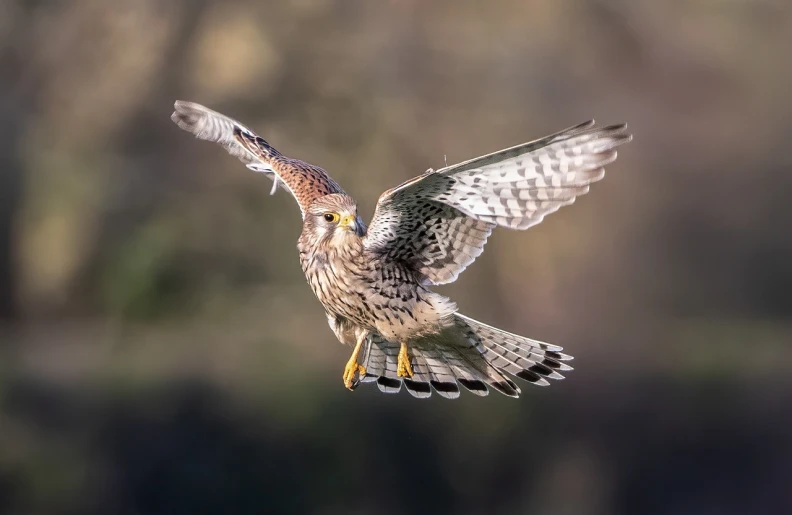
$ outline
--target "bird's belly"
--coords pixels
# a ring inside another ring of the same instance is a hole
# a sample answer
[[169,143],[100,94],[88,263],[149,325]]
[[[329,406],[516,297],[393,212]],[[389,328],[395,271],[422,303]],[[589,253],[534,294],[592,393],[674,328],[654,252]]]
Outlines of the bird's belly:
[[456,306],[446,298],[432,292],[423,291],[420,299],[409,299],[405,301],[400,298],[392,299],[381,308],[374,311],[376,331],[389,341],[398,342],[406,341],[429,334],[437,333],[450,322],[450,315],[456,310]]
[[372,276],[363,275],[355,271],[326,267],[311,274],[307,274],[310,285],[320,301],[331,314],[348,319],[352,323],[378,333],[390,341],[406,341],[421,335],[436,332],[446,325],[451,314],[457,310],[455,304],[443,296],[427,290],[410,278],[403,275],[390,273],[386,270],[376,270]]

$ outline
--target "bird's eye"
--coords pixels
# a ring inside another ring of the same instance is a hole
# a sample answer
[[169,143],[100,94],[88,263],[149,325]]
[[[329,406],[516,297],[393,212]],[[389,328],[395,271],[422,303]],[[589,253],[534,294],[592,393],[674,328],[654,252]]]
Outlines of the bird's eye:
[[335,213],[325,213],[323,216],[325,220],[329,223],[334,223],[339,222],[340,218],[339,214]]

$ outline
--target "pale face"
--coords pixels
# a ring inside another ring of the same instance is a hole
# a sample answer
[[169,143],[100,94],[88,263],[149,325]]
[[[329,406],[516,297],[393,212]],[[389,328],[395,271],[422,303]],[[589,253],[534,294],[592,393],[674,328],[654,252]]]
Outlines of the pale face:
[[333,246],[343,245],[346,238],[361,238],[365,233],[365,227],[357,213],[357,207],[350,197],[334,194],[316,200],[306,212],[304,224],[312,233],[317,241],[323,241]]

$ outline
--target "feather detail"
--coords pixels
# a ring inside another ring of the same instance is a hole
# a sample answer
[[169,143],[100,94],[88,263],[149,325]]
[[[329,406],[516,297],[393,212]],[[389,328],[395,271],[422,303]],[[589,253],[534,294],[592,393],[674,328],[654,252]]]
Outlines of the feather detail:
[[[545,387],[571,369],[560,347],[502,331],[457,313],[455,303],[425,287],[452,282],[480,255],[494,227],[527,229],[588,192],[591,185],[604,177],[604,167],[617,159],[617,147],[632,140],[624,124],[597,128],[592,120],[552,135],[437,170],[429,171],[381,194],[368,231],[358,216],[356,204],[322,168],[283,155],[270,144],[241,123],[198,104],[177,100],[171,120],[200,139],[216,142],[250,169],[273,179],[271,195],[281,186],[295,197],[303,216],[303,230],[298,243],[301,264],[312,289],[325,308],[329,325],[341,342],[355,346],[351,363],[344,376],[346,387],[353,389],[359,382],[375,382],[383,393],[398,393],[403,386],[414,398],[429,398],[433,392],[451,400],[460,397],[460,385],[482,397],[492,389],[514,398],[522,393],[511,376]],[[400,342],[404,342],[413,377],[398,377]],[[366,369],[350,368],[355,360]]]
[[274,181],[270,194],[274,194],[279,185],[290,192],[297,201],[303,217],[307,208],[316,198],[335,193],[344,193],[342,188],[321,168],[298,160],[285,157],[265,140],[238,121],[195,103],[184,101],[176,101],[174,105],[175,110],[171,118],[180,128],[195,135],[197,138],[218,143],[232,155],[238,158],[251,170],[264,173]]
[[573,358],[561,353],[560,347],[509,333],[489,326],[460,314],[454,314],[452,326],[437,334],[424,336],[408,343],[408,349],[414,374],[409,380],[397,376],[397,358],[400,346],[375,333],[370,335],[363,352],[361,363],[367,370],[362,382],[377,382],[381,391],[388,393],[398,393],[402,384],[413,397],[420,398],[431,397],[432,390],[442,397],[453,399],[458,398],[460,394],[458,383],[477,395],[487,395],[488,387],[512,397],[518,397],[521,391],[506,373],[540,386],[549,386],[548,379],[563,379],[562,373],[573,369],[564,362]]
[[425,284],[442,284],[451,282],[480,255],[491,231],[497,226],[524,230],[541,222],[545,216],[573,203],[577,197],[588,193],[590,185],[604,178],[604,166],[616,160],[616,147],[632,140],[624,124],[595,129],[591,121],[540,139],[434,171],[429,171],[386,192],[380,197],[365,243],[368,248],[388,258],[401,260],[411,264]]

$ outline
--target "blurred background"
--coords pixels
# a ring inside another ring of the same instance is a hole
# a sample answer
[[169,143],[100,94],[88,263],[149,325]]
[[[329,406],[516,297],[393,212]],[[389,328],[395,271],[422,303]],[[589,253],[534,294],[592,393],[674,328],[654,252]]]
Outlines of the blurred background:
[[[662,3],[645,0],[457,2],[308,0],[294,2],[158,0],[61,2],[6,0],[0,6],[0,514],[423,513],[604,515],[792,513],[792,223],[790,138],[792,134],[792,6],[780,0],[700,0]],[[539,137],[594,117],[602,124],[629,122],[635,137],[591,193],[526,233],[496,231],[481,258],[453,285],[441,288],[468,315],[507,330],[561,345],[577,359],[567,379],[543,390],[523,383],[523,399],[463,394],[459,401],[381,395],[371,384],[349,393],[340,378],[350,351],[336,341],[300,270],[295,246],[300,230],[299,210],[284,191],[269,197],[270,183],[215,147],[179,130],[169,119],[174,99],[194,100],[243,121],[286,154],[323,166],[356,198],[367,220],[380,192],[420,173]]]

